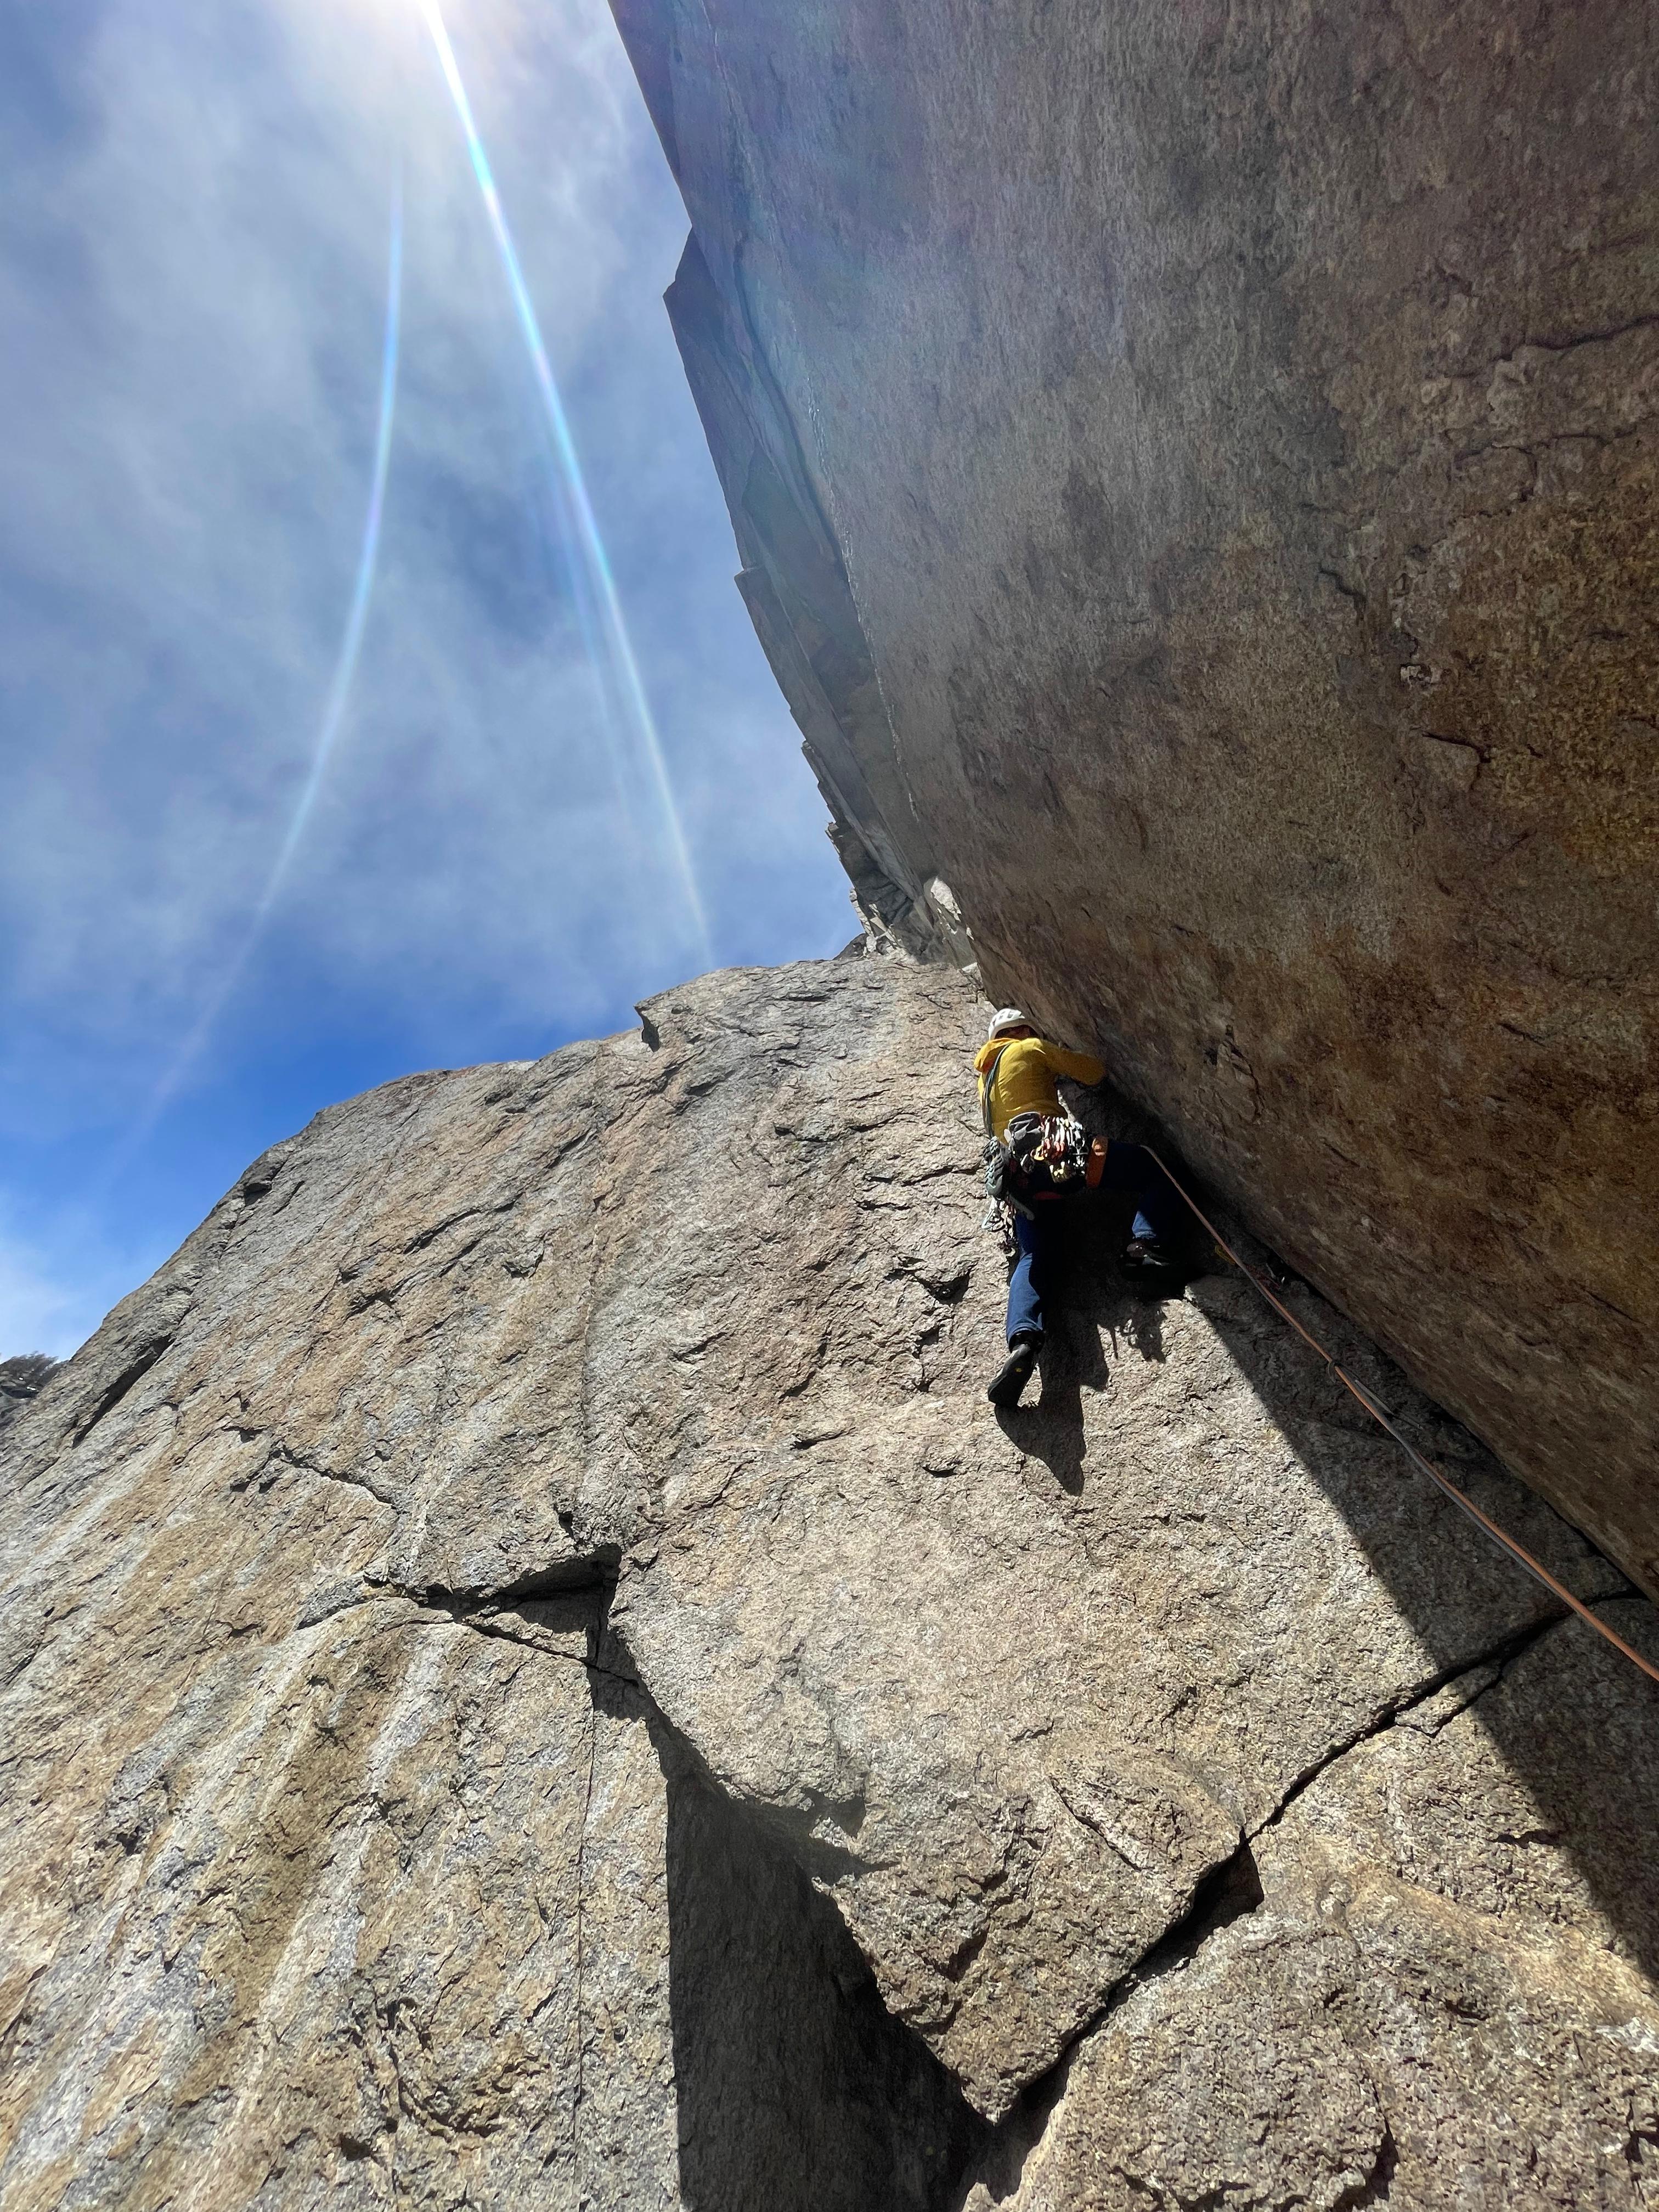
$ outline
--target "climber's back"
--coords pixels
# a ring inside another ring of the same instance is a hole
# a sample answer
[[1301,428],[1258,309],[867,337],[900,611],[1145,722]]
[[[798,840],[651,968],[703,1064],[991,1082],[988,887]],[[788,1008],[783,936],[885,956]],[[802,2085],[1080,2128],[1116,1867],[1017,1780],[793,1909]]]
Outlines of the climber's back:
[[1016,1009],[1003,1009],[994,1020],[987,1042],[980,1048],[975,1063],[991,1134],[1001,1140],[1011,1120],[1024,1113],[1050,1116],[1062,1111],[1055,1079],[1061,1076],[1087,1086],[1100,1083],[1105,1073],[1103,1063],[1085,1055],[1073,1053],[1042,1038]]

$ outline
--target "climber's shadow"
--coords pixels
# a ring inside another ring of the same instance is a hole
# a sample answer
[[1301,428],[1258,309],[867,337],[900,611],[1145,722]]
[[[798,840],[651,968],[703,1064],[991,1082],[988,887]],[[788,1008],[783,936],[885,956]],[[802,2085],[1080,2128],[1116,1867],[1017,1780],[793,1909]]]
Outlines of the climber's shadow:
[[1126,1282],[1113,1256],[1127,1240],[1131,1207],[1119,1200],[1105,1200],[1081,1202],[1064,1216],[1044,1292],[1049,1333],[1037,1365],[1041,1395],[1013,1409],[998,1409],[998,1424],[1020,1450],[1042,1462],[1068,1495],[1079,1496],[1084,1489],[1087,1438],[1083,1392],[1107,1389],[1113,1364],[1131,1358],[1162,1362],[1164,1349],[1159,1301]]

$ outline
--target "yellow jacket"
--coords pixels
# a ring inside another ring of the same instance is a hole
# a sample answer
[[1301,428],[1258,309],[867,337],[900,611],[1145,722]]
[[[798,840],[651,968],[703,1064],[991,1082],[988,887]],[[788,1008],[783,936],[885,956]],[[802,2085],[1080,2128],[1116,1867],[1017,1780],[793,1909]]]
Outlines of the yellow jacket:
[[990,1103],[993,1133],[1000,1139],[1009,1121],[1018,1114],[1034,1112],[1048,1116],[1061,1111],[1054,1079],[1059,1075],[1088,1086],[1102,1081],[1105,1073],[1103,1062],[1068,1051],[1039,1037],[1006,1042],[994,1038],[980,1048],[974,1066],[981,1079],[981,1106],[987,1071],[994,1062],[995,1073]]

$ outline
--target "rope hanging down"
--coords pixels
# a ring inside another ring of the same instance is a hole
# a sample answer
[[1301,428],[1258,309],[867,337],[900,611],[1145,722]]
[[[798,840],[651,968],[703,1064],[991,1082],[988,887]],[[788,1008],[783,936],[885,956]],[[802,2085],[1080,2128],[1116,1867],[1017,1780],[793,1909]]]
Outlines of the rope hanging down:
[[1151,1146],[1145,1148],[1217,1245],[1331,1370],[1346,1388],[1437,1486],[1538,1582],[1655,1682],[1659,1682],[1659,1669],[1591,1611],[1528,1552],[1493,1522],[1401,1432],[1389,1415],[1316,1340],[1260,1276],[1232,1249],[1173,1172]]

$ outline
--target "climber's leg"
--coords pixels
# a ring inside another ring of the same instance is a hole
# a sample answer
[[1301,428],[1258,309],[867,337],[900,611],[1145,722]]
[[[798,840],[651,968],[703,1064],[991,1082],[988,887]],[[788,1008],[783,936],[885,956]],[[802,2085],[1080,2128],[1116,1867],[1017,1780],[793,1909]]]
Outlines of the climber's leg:
[[1048,1220],[1018,1212],[1013,1216],[1018,1255],[1009,1288],[1006,1327],[1009,1356],[988,1388],[988,1395],[995,1405],[1015,1406],[1033,1370],[1044,1335],[1043,1301],[1046,1291],[1052,1231]]
[[1016,1212],[1013,1224],[1018,1254],[1009,1285],[1006,1334],[1011,1349],[1020,1339],[1029,1338],[1040,1346],[1045,1331],[1043,1302],[1048,1288],[1051,1232],[1045,1218]]
[[1002,1407],[1015,1407],[1033,1370],[1039,1348],[1038,1340],[1029,1336],[1016,1340],[1011,1347],[1007,1358],[988,1386],[987,1395],[994,1404]]
[[1140,1145],[1114,1139],[1109,1144],[1100,1188],[1133,1198],[1135,1209],[1126,1258],[1138,1266],[1160,1267],[1175,1265],[1186,1212],[1180,1197],[1152,1155]]

